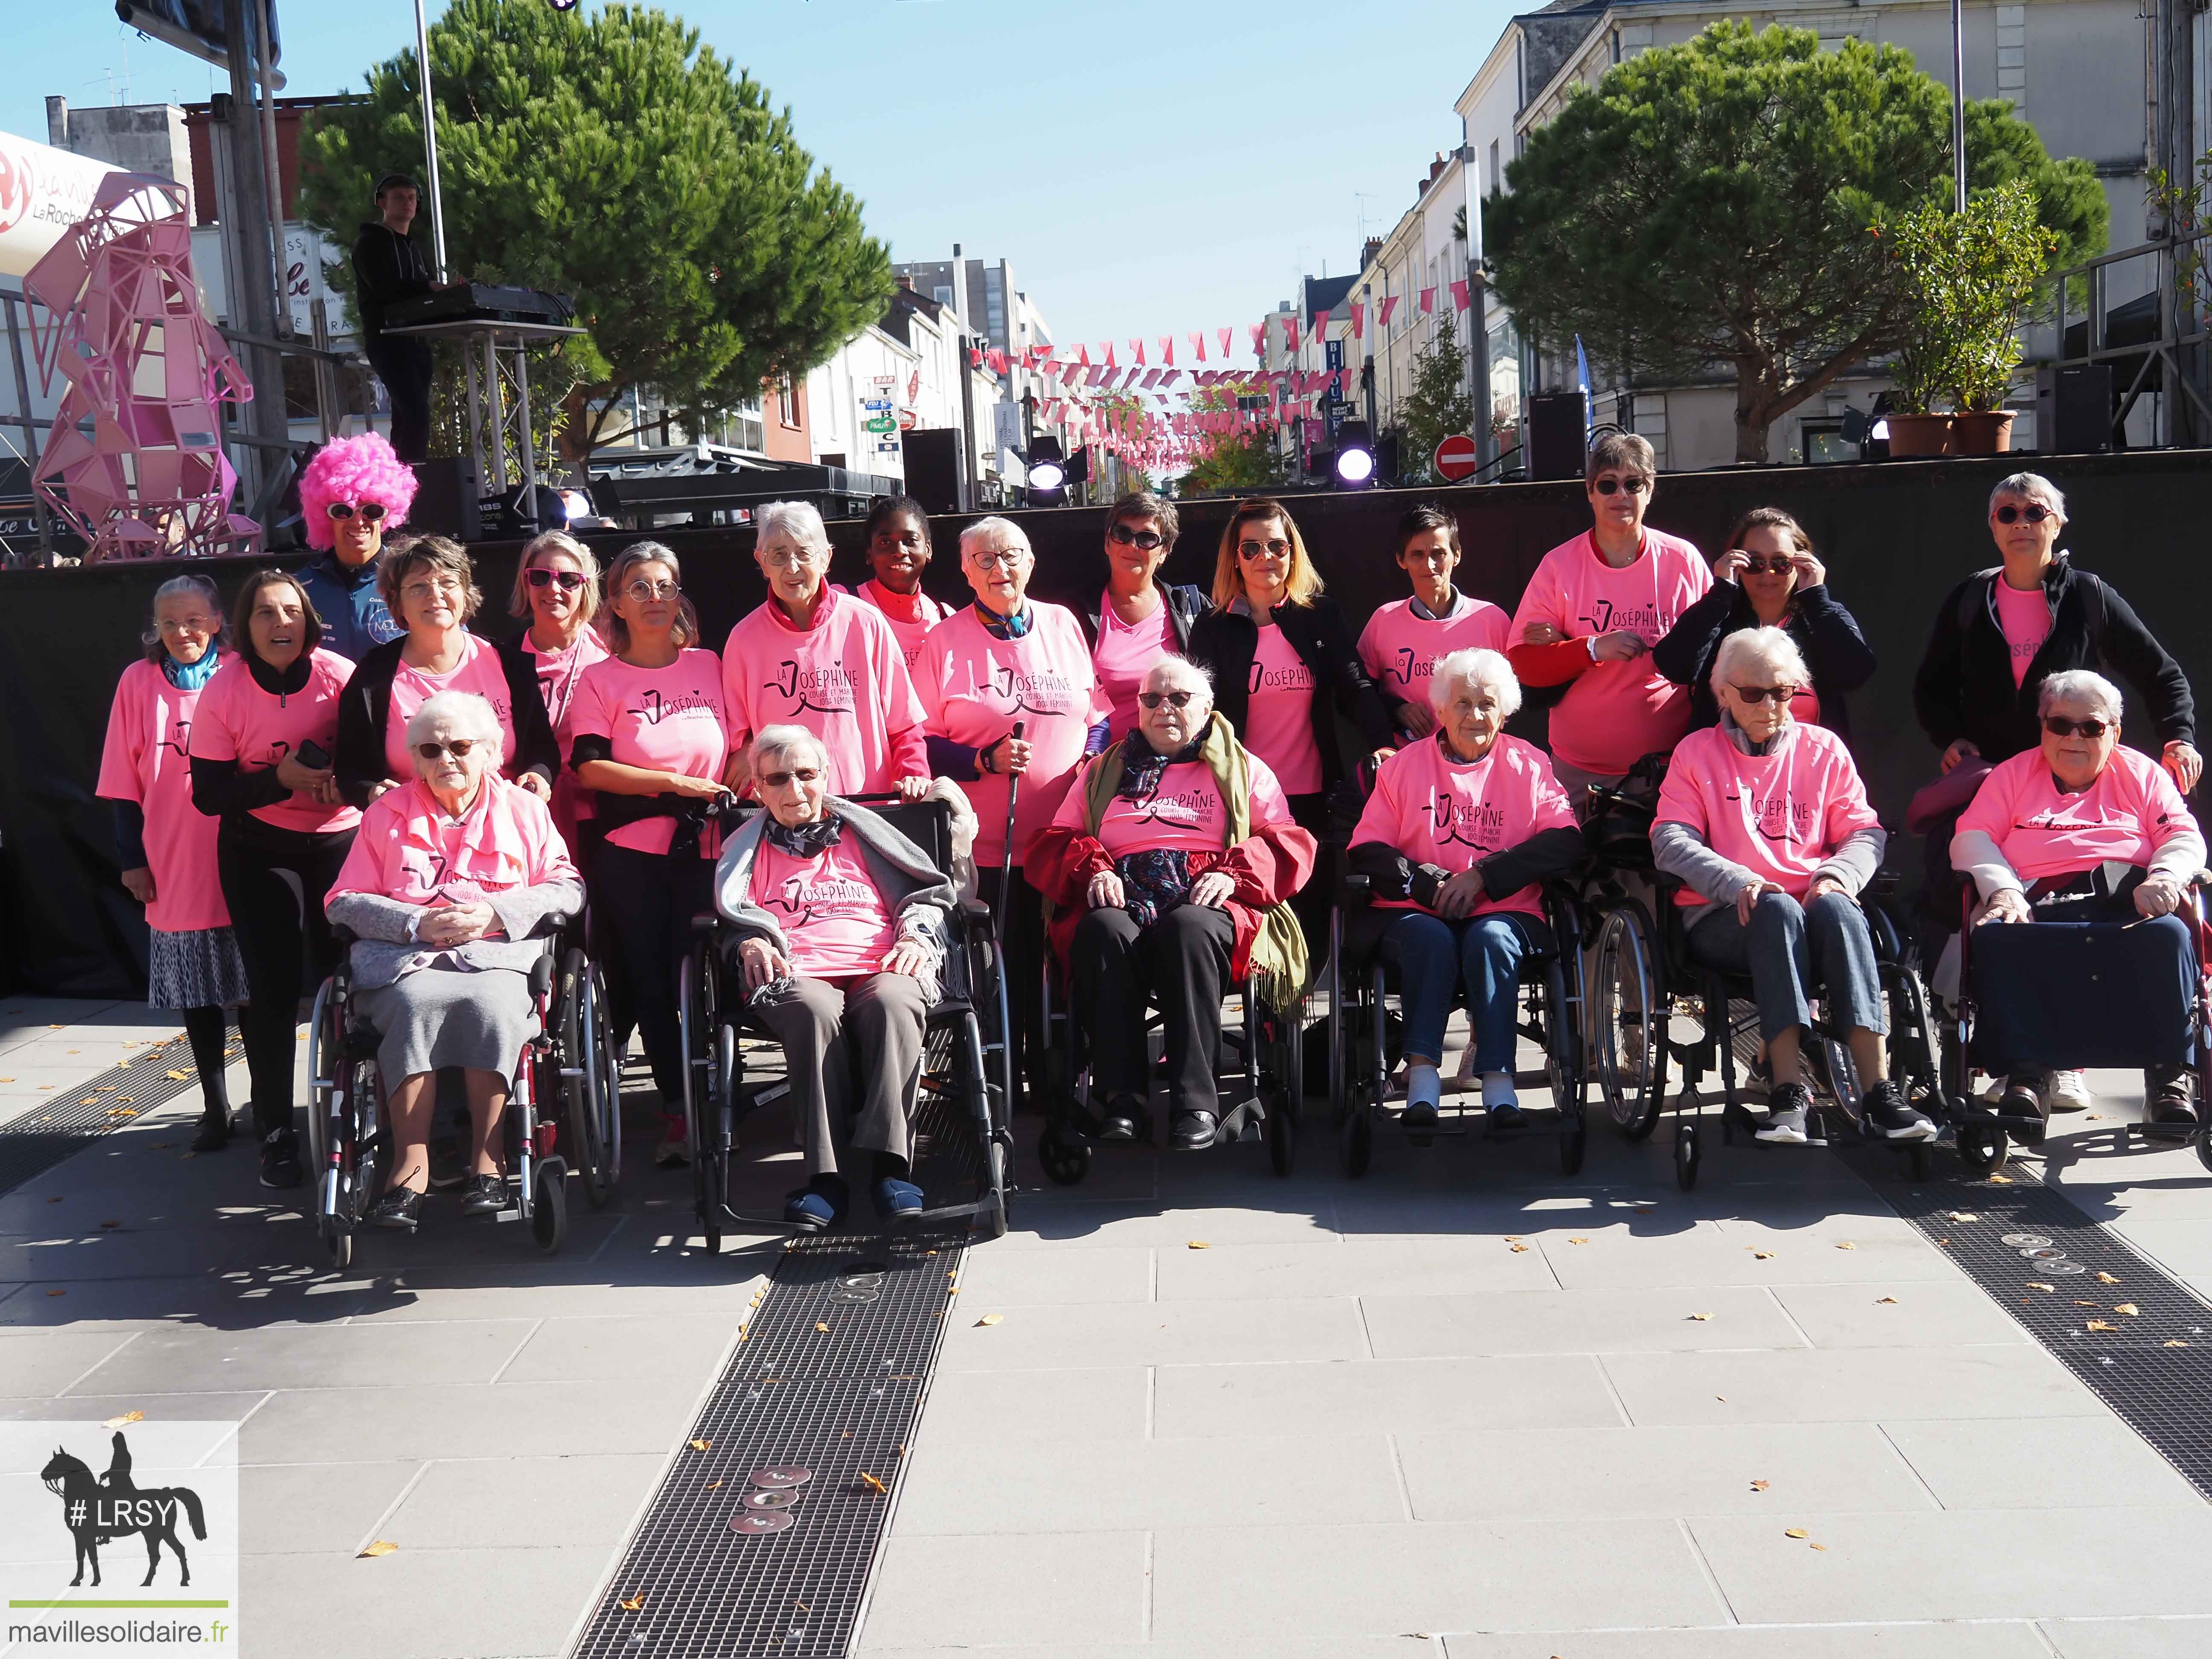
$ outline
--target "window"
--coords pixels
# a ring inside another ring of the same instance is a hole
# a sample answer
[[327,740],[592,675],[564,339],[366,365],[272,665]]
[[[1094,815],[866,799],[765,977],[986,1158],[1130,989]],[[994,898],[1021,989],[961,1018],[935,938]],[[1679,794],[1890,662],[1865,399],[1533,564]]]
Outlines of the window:
[[955,292],[951,287],[945,285],[937,285],[933,291],[933,299],[941,307],[951,307]]
[[1492,191],[1502,191],[1504,187],[1501,167],[1499,142],[1493,138],[1489,146],[1489,170],[1490,187]]
[[798,391],[792,375],[787,372],[779,376],[777,386],[777,398],[781,425],[787,429],[797,430],[802,424]]

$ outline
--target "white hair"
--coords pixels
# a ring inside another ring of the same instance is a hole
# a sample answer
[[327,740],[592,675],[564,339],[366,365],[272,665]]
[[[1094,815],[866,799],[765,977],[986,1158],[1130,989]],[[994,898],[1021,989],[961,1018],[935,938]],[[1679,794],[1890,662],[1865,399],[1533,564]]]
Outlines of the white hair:
[[772,535],[781,532],[803,547],[820,550],[830,548],[830,539],[821,514],[813,504],[804,501],[772,501],[755,510],[756,546],[764,543]]
[[1211,671],[1205,666],[1177,655],[1170,654],[1161,658],[1147,670],[1142,684],[1149,684],[1155,677],[1165,674],[1182,689],[1202,693],[1211,704],[1214,696],[1214,680]]
[[988,535],[1000,537],[1033,553],[1029,539],[1020,526],[1002,516],[990,515],[978,520],[963,528],[959,534],[959,544],[963,556],[969,541]]
[[756,737],[750,750],[750,763],[756,775],[763,770],[769,759],[782,757],[800,750],[811,750],[818,765],[827,769],[828,757],[825,746],[813,731],[793,722],[765,726]]
[[1796,641],[1782,628],[1768,626],[1741,629],[1724,637],[1716,655],[1709,681],[1715,691],[1740,672],[1761,670],[1802,687],[1810,684],[1812,675]]
[[2046,716],[2060,703],[2081,703],[2091,707],[2095,716],[2116,726],[2120,722],[2124,707],[2122,694],[2112,682],[2091,670],[2079,669],[2053,673],[2045,679],[2039,690],[2038,718]]
[[1994,513],[2002,501],[2008,497],[2041,503],[2063,521],[2067,516],[2064,498],[2056,485],[2040,474],[2025,471],[2008,476],[1993,488],[1988,504],[1989,511]]
[[487,770],[496,770],[505,757],[505,735],[494,707],[480,695],[456,690],[446,690],[432,694],[407,720],[404,740],[410,752],[432,732],[442,727],[450,737],[484,743],[494,751],[493,763]]
[[1492,690],[1504,717],[1509,718],[1522,707],[1522,690],[1508,659],[1498,652],[1486,648],[1464,648],[1449,653],[1435,663],[1428,690],[1431,708],[1440,713],[1446,708],[1456,686],[1463,683]]

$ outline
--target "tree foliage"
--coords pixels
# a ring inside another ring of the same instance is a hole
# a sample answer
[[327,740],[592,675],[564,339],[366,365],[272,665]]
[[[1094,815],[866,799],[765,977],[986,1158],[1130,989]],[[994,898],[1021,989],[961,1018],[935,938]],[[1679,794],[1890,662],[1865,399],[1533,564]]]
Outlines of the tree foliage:
[[2015,179],[1993,190],[1973,192],[1964,214],[1926,203],[1877,228],[1877,234],[1916,297],[1914,318],[1896,360],[1899,412],[1928,413],[1938,398],[1948,398],[1957,410],[1992,411],[2002,404],[2022,354],[2017,330],[2035,295],[2055,234],[2038,224],[2035,191],[2025,179]]
[[[763,380],[780,372],[802,376],[882,312],[894,289],[886,249],[864,233],[859,202],[797,144],[788,112],[772,110],[765,88],[701,46],[698,33],[656,9],[615,3],[590,13],[497,0],[456,0],[429,33],[450,276],[570,292],[589,334],[565,348],[576,373],[606,403],[570,441],[578,452],[620,434],[619,402],[633,386],[651,386],[672,406],[702,414],[757,398]],[[418,70],[411,50],[369,70],[366,94],[312,113],[301,139],[301,215],[349,246],[381,173],[423,167]]]
[[[1200,491],[1274,487],[1286,478],[1282,459],[1270,428],[1264,426],[1249,431],[1202,434],[1196,442],[1197,459],[1182,476],[1180,488],[1186,495]],[[1236,410],[1239,396],[1265,395],[1268,387],[1264,380],[1223,384],[1202,389],[1191,395],[1188,406],[1194,414]]]
[[[1485,224],[1498,289],[1530,337],[1554,346],[1580,333],[1594,357],[1638,380],[1680,383],[1728,371],[1737,383],[1737,459],[1765,459],[1768,425],[1853,367],[1902,344],[1914,301],[1869,227],[1928,200],[1948,202],[1951,187],[1950,93],[1898,47],[1849,40],[1826,52],[1809,30],[1723,21],[1685,44],[1647,52],[1612,69],[1595,89],[1580,88],[1507,170],[1510,192],[1490,197]],[[2107,206],[2087,161],[2052,161],[2033,131],[2001,100],[1966,107],[1970,182],[1985,189],[2020,178],[2033,186],[2060,263],[2100,252],[2107,230]]]
[[1444,438],[1456,434],[1474,435],[1477,414],[1474,399],[1468,389],[1467,354],[1459,343],[1448,311],[1437,314],[1436,332],[1431,341],[1416,352],[1411,367],[1411,390],[1398,410],[1402,431],[1401,471],[1407,483],[1431,480],[1436,448]]

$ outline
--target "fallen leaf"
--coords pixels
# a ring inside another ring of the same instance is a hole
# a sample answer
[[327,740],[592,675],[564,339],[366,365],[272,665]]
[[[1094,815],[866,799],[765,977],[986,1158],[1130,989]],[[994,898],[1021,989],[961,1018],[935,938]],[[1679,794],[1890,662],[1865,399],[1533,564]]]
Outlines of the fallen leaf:
[[1785,1536],[1798,1540],[1803,1540],[1808,1537],[1807,1530],[1800,1528],[1790,1528],[1785,1530]]
[[2118,1328],[2109,1322],[2099,1320],[2088,1320],[2087,1323],[2087,1329],[2093,1332],[2102,1332],[2110,1333],[2117,1331]]
[[620,1609],[628,1612],[641,1612],[644,1605],[644,1597],[641,1592],[619,1601],[617,1605]]
[[1726,1396],[1715,1395],[1716,1401],[1723,1403],[1726,1403]]
[[2139,1316],[2139,1306],[2132,1303],[2123,1303],[2113,1306],[2112,1312],[2132,1317]]
[[94,1097],[88,1097],[80,1101],[80,1104],[88,1105],[99,1103]]
[[65,1295],[66,1291],[62,1289],[51,1289],[46,1291],[46,1295],[50,1297],[58,1297]]
[[1764,1492],[1769,1489],[1770,1482],[1763,1478],[1750,1481],[1751,1491],[1759,1492]]
[[1514,1243],[1510,1247],[1512,1253],[1528,1253],[1530,1247],[1525,1243]]
[[1812,1543],[1808,1547],[1814,1550],[1826,1553],[1828,1547],[1817,1543]]
[[2168,1340],[2161,1345],[2168,1348],[2185,1348],[2191,1346],[2187,1341],[2179,1340]]
[[1994,1184],[2014,1184],[2014,1178],[2004,1175],[1993,1173],[1986,1178]]
[[377,1540],[370,1543],[361,1551],[357,1559],[379,1558],[395,1553],[398,1547],[395,1542],[386,1540]]
[[2110,1285],[2118,1285],[2123,1282],[2119,1278],[2106,1272],[2100,1271],[2095,1275],[2099,1282]]
[[976,1322],[980,1326],[994,1326],[1002,1322],[1004,1315],[997,1313],[983,1315]]
[[2076,1298],[2073,1304],[2078,1307],[2101,1308],[2102,1304],[2091,1301],[2082,1300]]
[[1511,1235],[1504,1236],[1504,1242],[1510,1243],[1518,1242],[1525,1236]]
[[1210,1242],[1202,1240],[1192,1240],[1188,1242],[1187,1248],[1195,1250],[1200,1249],[1206,1249],[1210,1248]]
[[1690,1321],[1703,1322],[1710,1321],[1712,1316],[1707,1312],[1693,1312],[1687,1316]]
[[691,1448],[697,1451],[703,1452],[710,1449],[712,1443],[710,1440],[701,1438],[693,1438],[689,1443]]
[[1586,1237],[1571,1237],[1568,1241],[1571,1245],[1586,1245],[1589,1241]]
[[830,1328],[826,1322],[817,1322],[815,1328],[817,1331],[827,1334]]
[[102,1427],[112,1430],[144,1420],[143,1411],[134,1410],[103,1421]]
[[1973,1212],[1954,1211],[1948,1213],[1950,1218],[1957,1222],[1968,1223],[1978,1220],[1978,1216]]
[[1855,1243],[1849,1241],[1843,1241],[1836,1243],[1834,1248],[1839,1250],[1854,1250],[1856,1247]]
[[888,1487],[884,1482],[871,1474],[862,1472],[860,1477],[862,1482],[880,1494],[888,1496]]
[[139,1115],[135,1108],[118,1106],[110,1108],[106,1115],[112,1118],[123,1118]]
[[719,1488],[724,1482],[719,1479],[706,1484],[706,1490],[714,1490]]
[[1877,1304],[1896,1304],[1898,1300],[1895,1297],[1885,1297],[1877,1299]]
[[181,1071],[171,1070],[165,1073],[165,1077],[169,1080],[183,1081],[188,1079],[188,1074]]
[[1768,1260],[1774,1259],[1776,1253],[1771,1251],[1753,1250],[1755,1260]]
[[2029,1288],[2042,1291],[2047,1292],[2055,1292],[2055,1286],[2048,1283],[2039,1281],[2028,1281]]

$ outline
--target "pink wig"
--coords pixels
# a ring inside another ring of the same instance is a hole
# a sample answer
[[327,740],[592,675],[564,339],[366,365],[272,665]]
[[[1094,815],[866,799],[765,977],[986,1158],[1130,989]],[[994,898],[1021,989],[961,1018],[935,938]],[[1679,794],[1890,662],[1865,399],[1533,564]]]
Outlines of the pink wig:
[[333,440],[317,453],[301,475],[300,494],[307,540],[312,548],[326,550],[335,546],[335,528],[326,513],[330,503],[375,501],[387,509],[383,526],[386,532],[404,524],[416,489],[416,479],[382,435],[372,432],[357,438]]

